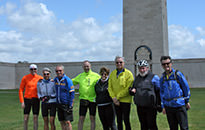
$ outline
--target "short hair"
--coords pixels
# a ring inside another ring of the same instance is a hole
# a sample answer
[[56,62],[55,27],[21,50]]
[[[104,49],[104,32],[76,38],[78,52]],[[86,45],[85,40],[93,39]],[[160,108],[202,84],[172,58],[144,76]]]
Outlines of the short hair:
[[100,74],[104,73],[105,72],[106,72],[108,76],[110,71],[108,68],[104,67],[103,66],[100,70]]
[[122,58],[123,61],[123,63],[125,58],[120,56],[116,56],[115,58],[115,62],[118,60],[116,59]]
[[64,71],[64,66],[62,65],[57,65],[56,68],[59,67],[61,67]]
[[172,60],[170,56],[161,56],[160,61],[161,63],[163,59],[164,60],[165,60],[169,59],[171,63],[172,61]]

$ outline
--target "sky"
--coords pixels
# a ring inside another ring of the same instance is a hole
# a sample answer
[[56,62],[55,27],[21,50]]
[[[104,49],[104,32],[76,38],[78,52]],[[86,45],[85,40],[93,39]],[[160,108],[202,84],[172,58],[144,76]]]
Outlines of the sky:
[[[16,63],[20,61],[37,62],[75,62],[87,60],[94,61],[113,61],[116,55],[122,56],[122,16],[123,0],[77,0],[73,1],[67,0],[0,0],[0,62],[7,62]],[[199,58],[205,58],[205,10],[204,6],[205,2],[204,0],[167,0],[168,23],[169,53],[174,59]]]

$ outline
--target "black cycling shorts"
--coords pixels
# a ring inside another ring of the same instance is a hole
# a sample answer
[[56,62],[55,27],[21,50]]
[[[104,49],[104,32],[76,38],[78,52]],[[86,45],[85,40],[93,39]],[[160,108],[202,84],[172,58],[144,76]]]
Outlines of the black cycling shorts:
[[87,101],[84,105],[84,101],[83,100],[85,99],[81,99],[80,101],[79,110],[79,115],[82,116],[86,116],[87,110],[89,107],[89,113],[91,116],[95,116],[96,114],[96,103],[95,102],[91,102],[87,100]]
[[56,113],[56,103],[42,103],[41,106],[41,112],[43,117],[47,117],[49,112],[50,112],[50,116],[51,116],[55,117]]
[[58,108],[58,120],[61,121],[68,121],[72,122],[73,120],[73,111],[72,113],[68,113],[59,107]]
[[25,106],[24,110],[24,114],[29,114],[31,110],[31,106],[32,107],[32,111],[34,115],[38,115],[39,113],[40,104],[40,100],[38,98],[34,98],[30,99],[24,98],[24,102]]

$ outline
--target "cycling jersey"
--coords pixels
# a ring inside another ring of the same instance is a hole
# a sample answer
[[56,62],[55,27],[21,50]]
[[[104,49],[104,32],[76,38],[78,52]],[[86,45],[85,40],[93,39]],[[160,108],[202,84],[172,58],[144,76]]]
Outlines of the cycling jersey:
[[91,102],[95,102],[96,95],[95,91],[95,87],[94,87],[96,83],[100,77],[100,75],[99,75],[91,70],[88,71],[90,72],[85,73],[87,72],[84,72],[80,74],[74,78],[72,80],[74,85],[80,84],[79,85],[79,99],[83,99],[88,100]]
[[[22,79],[19,90],[19,98],[21,103],[25,102],[24,101],[24,98],[30,99],[33,98],[38,98],[37,91],[37,82],[41,79],[43,79],[43,77],[39,75],[35,74],[36,75],[29,74],[27,75],[25,75]],[[23,97],[23,92],[24,92],[24,96]],[[24,91],[25,90],[25,93]]]

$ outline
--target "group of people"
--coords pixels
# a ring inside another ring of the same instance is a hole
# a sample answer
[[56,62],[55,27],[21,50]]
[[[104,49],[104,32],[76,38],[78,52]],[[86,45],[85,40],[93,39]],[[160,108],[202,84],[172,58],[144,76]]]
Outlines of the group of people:
[[[24,110],[24,129],[28,130],[28,124],[29,114],[32,106],[34,126],[34,130],[38,130],[38,118],[40,103],[41,100],[41,111],[44,122],[44,130],[49,130],[49,121],[52,130],[55,130],[55,116],[57,110],[58,118],[60,122],[62,130],[72,130],[73,112],[74,95],[75,95],[74,85],[79,85],[79,113],[78,130],[82,130],[87,111],[89,108],[90,121],[91,125],[90,126],[91,130],[95,130],[95,125],[96,107],[97,105],[100,120],[104,130],[123,130],[123,121],[126,130],[131,130],[130,117],[130,113],[132,100],[132,96],[134,96],[134,103],[136,104],[138,117],[140,122],[141,130],[156,130],[158,129],[156,121],[157,115],[157,111],[167,115],[167,119],[171,130],[177,130],[179,125],[181,130],[188,130],[187,110],[191,108],[189,103],[190,91],[188,83],[183,74],[179,71],[172,68],[172,60],[170,56],[162,56],[160,61],[164,71],[161,78],[151,72],[149,68],[149,63],[145,60],[141,60],[137,63],[138,67],[139,73],[134,79],[132,72],[125,67],[125,62],[123,57],[117,56],[115,60],[116,69],[111,72],[108,68],[104,67],[101,68],[99,74],[91,70],[91,64],[88,60],[84,61],[82,65],[84,72],[71,79],[64,74],[64,66],[58,65],[55,70],[56,72],[56,77],[51,80],[51,71],[48,67],[43,69],[43,77],[37,74],[37,67],[34,63],[29,66],[30,74],[23,77],[20,85],[19,94],[21,105]],[[115,122],[115,115],[117,118],[117,126]]]

